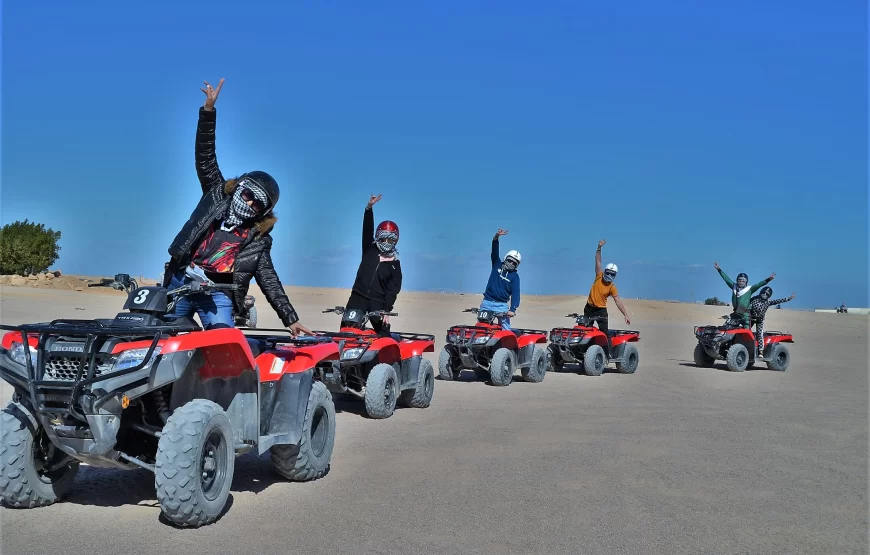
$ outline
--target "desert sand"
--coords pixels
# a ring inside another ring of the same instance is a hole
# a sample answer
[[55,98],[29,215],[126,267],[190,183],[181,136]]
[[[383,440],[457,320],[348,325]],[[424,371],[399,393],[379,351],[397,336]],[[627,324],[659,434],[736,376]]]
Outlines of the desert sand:
[[[771,309],[767,328],[794,332],[791,364],[785,374],[762,369],[731,374],[721,363],[709,370],[692,364],[693,325],[719,322],[727,308],[626,299],[634,328],[641,332],[639,369],[635,375],[549,373],[541,384],[514,383],[504,389],[473,381],[468,372],[460,382],[437,381],[430,409],[398,409],[390,420],[368,420],[360,403],[338,402],[337,438],[330,472],[317,482],[283,483],[272,471],[268,455],[239,458],[228,512],[215,524],[196,530],[178,530],[160,521],[151,473],[82,468],[69,498],[54,506],[32,510],[0,509],[3,554],[182,553],[354,553],[485,554],[616,553],[866,553],[868,548],[868,317]],[[64,317],[109,317],[122,309],[123,292],[0,287],[0,320],[9,325]],[[402,292],[396,307],[393,330],[436,334],[436,352],[426,355],[435,363],[448,325],[473,321],[462,309],[478,305],[481,296]],[[582,309],[585,297],[525,296],[513,325],[547,329],[572,323],[563,315]],[[312,329],[337,329],[338,317],[320,310],[346,302],[347,290],[287,288],[304,325]],[[261,327],[279,327],[278,319],[255,287]],[[610,303],[611,327],[625,327],[618,310]],[[7,386],[0,391],[4,405],[11,393]]]

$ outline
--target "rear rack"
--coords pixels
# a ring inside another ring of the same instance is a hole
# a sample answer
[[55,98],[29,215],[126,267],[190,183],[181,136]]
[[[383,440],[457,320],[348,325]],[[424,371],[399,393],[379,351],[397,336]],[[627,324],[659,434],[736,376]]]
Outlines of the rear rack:
[[542,334],[546,336],[549,332],[542,330],[531,329],[515,328],[510,328],[508,331],[524,335],[529,334]]
[[434,341],[436,336],[428,334],[409,333],[403,332],[390,332],[399,336],[404,340],[415,341]]

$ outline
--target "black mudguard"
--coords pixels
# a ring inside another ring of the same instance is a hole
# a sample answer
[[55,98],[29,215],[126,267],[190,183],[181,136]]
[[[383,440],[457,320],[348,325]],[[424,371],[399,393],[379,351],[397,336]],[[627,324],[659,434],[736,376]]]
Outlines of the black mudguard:
[[399,376],[401,384],[401,390],[415,389],[417,385],[419,370],[422,359],[422,355],[415,355],[408,359],[402,361]]
[[300,440],[307,406],[314,379],[314,370],[310,369],[300,373],[284,374],[278,381],[260,382],[260,435],[258,448],[261,455],[273,445],[278,444],[296,445]]

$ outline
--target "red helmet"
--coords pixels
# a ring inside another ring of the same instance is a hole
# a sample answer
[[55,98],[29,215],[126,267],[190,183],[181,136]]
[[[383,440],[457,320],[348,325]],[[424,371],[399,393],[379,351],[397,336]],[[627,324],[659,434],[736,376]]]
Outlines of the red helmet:
[[377,226],[374,239],[378,247],[384,255],[393,252],[399,239],[399,229],[396,223],[388,220],[382,222]]
[[378,225],[375,232],[376,236],[381,232],[394,233],[398,241],[399,229],[395,222],[389,220],[385,220]]

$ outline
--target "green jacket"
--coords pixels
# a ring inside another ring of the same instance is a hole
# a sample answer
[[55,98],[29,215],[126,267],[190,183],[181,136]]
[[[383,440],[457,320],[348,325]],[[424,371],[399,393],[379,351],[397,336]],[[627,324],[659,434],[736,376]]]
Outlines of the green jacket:
[[749,314],[749,307],[752,295],[756,291],[771,281],[769,277],[762,281],[752,286],[747,286],[741,290],[737,290],[734,281],[719,268],[718,272],[725,282],[732,290],[732,306],[735,312],[742,314]]

